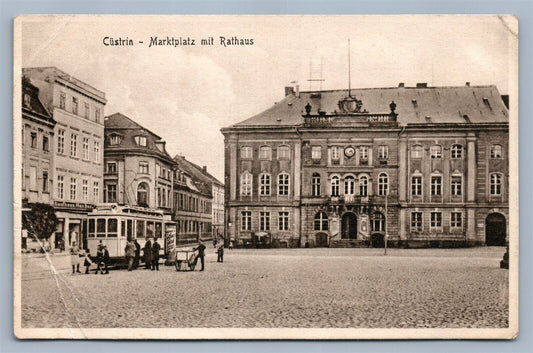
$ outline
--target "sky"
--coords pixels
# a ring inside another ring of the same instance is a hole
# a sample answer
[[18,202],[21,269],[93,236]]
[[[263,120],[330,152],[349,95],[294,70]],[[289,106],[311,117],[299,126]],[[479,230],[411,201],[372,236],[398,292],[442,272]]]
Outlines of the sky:
[[[423,81],[432,86],[460,86],[470,81],[471,85],[496,85],[502,95],[514,90],[518,26],[513,17],[481,16],[397,16],[386,16],[117,16],[40,16],[19,18],[21,40],[15,44],[21,54],[21,67],[54,66],[104,92],[108,101],[104,115],[120,112],[162,137],[167,143],[167,150],[172,157],[179,154],[202,166],[223,182],[224,140],[220,129],[258,114],[284,97],[284,87],[298,83],[301,91],[323,89],[347,89],[349,72],[352,88],[394,87],[403,81],[407,87]],[[196,39],[196,46],[149,46],[152,36],[160,39],[168,37]],[[220,36],[254,40],[251,46],[220,46]],[[103,46],[103,37],[133,39],[135,46]],[[199,40],[213,36],[214,46],[200,46]],[[309,82],[309,78],[322,78],[323,82]],[[350,70],[348,70],[348,53],[350,53]]]

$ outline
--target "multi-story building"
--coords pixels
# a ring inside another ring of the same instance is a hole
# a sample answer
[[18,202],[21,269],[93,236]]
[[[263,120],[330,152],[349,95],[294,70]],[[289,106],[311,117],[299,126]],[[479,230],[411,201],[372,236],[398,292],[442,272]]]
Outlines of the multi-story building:
[[240,243],[259,241],[261,236],[270,237],[272,245],[305,246],[350,246],[365,245],[382,246],[386,234],[390,243],[410,246],[505,245],[508,232],[508,108],[495,86],[429,87],[424,83],[410,88],[402,84],[394,88],[302,92],[287,87],[285,98],[266,111],[222,130],[225,137],[225,164],[227,231],[230,237]]
[[213,240],[212,219],[212,202],[211,185],[206,182],[206,177],[199,177],[198,166],[187,160],[182,156],[178,155],[174,159],[176,166],[174,182],[174,196],[173,219],[177,224],[177,244],[184,244],[189,243],[199,239],[206,240]]
[[54,130],[55,141],[53,150],[54,160],[53,180],[49,175],[51,195],[56,214],[60,221],[55,236],[56,243],[60,238],[67,246],[74,240],[81,241],[81,235],[85,229],[87,212],[94,208],[101,200],[101,196],[103,180],[103,145],[104,127],[103,123],[104,109],[106,102],[105,93],[85,83],[54,67],[40,67],[36,68],[23,68],[23,75],[30,79],[32,84],[39,89],[39,98],[56,123]]
[[174,171],[174,162],[165,149],[165,142],[157,135],[120,113],[116,113],[105,118],[104,167],[104,202],[159,209],[170,216],[173,202],[172,192]]

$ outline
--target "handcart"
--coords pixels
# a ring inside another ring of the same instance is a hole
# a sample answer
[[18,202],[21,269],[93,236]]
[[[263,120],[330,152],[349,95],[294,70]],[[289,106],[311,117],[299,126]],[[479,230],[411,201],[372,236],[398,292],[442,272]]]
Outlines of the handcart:
[[186,270],[194,271],[196,265],[198,254],[197,250],[189,248],[184,249],[175,249],[176,256],[175,265],[176,271],[180,271],[181,269]]

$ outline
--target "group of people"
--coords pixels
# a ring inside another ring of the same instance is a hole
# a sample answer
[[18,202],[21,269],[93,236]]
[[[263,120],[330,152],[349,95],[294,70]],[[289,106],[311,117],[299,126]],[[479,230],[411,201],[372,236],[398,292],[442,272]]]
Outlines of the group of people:
[[80,268],[80,263],[82,260],[85,267],[85,274],[89,274],[90,268],[96,261],[97,266],[96,269],[95,274],[101,273],[102,274],[109,274],[108,266],[109,258],[109,253],[105,244],[103,244],[101,240],[97,247],[97,252],[95,262],[91,257],[90,253],[88,249],[81,249],[77,244],[74,240],[69,250],[70,254],[71,263],[72,269],[73,274],[77,273],[81,273]]
[[[150,237],[146,242],[144,247],[142,248],[145,265],[145,269],[155,270],[159,271],[159,267],[160,251],[161,247],[156,237],[152,245]],[[125,254],[128,265],[128,271],[131,271],[139,266],[140,258],[141,247],[137,240],[138,239],[130,239],[126,245],[125,250]]]

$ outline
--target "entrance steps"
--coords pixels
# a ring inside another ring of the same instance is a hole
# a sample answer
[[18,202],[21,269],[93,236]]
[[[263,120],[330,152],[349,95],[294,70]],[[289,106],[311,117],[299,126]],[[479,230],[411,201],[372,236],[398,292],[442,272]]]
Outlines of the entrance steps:
[[342,240],[337,240],[331,241],[330,247],[335,248],[352,248],[369,247],[368,241],[360,240],[344,239]]

